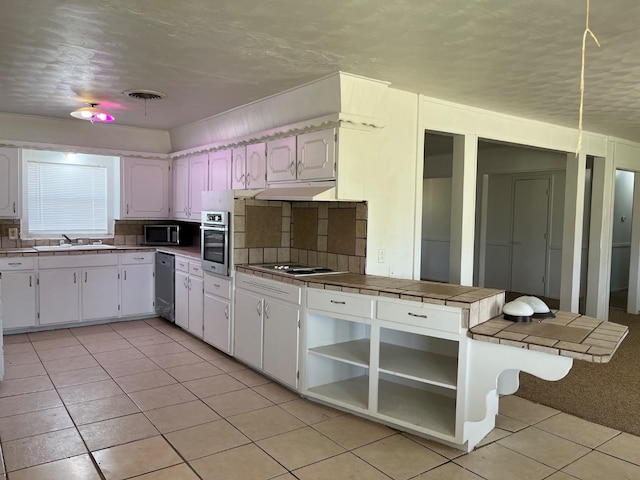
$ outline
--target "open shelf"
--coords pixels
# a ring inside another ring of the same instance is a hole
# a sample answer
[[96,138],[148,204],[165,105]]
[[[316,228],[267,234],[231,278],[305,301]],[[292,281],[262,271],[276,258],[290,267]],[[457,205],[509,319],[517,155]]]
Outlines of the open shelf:
[[380,343],[380,371],[387,373],[437,385],[451,389],[457,389],[457,358],[387,343]]
[[328,399],[362,409],[368,409],[369,377],[364,375],[313,387],[308,389],[308,392]]
[[391,419],[403,422],[412,426],[446,435],[455,438],[456,401],[454,397],[446,396],[433,391],[425,390],[387,380],[380,378],[378,386],[378,413]]
[[368,367],[370,358],[370,339],[361,339],[327,345],[308,349],[310,353],[323,356],[335,360],[359,366]]

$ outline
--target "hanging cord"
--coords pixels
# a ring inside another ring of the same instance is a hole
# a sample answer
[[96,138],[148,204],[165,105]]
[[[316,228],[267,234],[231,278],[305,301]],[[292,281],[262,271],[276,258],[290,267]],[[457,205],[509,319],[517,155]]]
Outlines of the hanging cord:
[[579,114],[578,137],[578,141],[576,149],[576,155],[577,157],[582,147],[583,127],[583,116],[584,98],[585,56],[587,35],[588,36],[589,34],[599,48],[600,46],[599,41],[589,27],[590,5],[590,0],[586,0],[587,5],[586,8],[586,24],[584,34],[583,33],[582,50],[581,75],[580,80],[580,99]]

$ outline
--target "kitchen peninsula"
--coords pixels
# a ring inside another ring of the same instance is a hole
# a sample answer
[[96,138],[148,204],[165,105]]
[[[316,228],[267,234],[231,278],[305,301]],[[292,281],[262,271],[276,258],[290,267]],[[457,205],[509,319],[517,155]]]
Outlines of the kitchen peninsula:
[[[559,380],[569,372],[574,359],[599,362],[608,361],[628,332],[627,327],[574,314],[556,311],[556,319],[524,325],[503,320],[501,315],[505,292],[499,290],[349,273],[293,278],[285,273],[268,273],[250,265],[238,265],[236,278],[250,289],[277,289],[280,282],[298,288],[301,317],[298,345],[299,380],[296,386],[291,380],[285,383],[311,399],[420,435],[430,437],[469,452],[494,428],[500,394],[517,392],[519,371],[524,371],[547,380]],[[265,318],[262,332],[265,338],[273,335]],[[287,342],[280,342],[279,349],[286,349]],[[273,372],[262,367],[264,373],[273,376]],[[263,304],[268,308],[268,295]]]

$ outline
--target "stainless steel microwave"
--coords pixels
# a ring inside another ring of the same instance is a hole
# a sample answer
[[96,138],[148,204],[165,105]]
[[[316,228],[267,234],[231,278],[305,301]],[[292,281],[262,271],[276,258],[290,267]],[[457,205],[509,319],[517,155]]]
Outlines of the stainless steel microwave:
[[192,239],[192,235],[183,225],[144,225],[144,241],[145,245],[166,246],[174,246],[187,245],[191,244]]

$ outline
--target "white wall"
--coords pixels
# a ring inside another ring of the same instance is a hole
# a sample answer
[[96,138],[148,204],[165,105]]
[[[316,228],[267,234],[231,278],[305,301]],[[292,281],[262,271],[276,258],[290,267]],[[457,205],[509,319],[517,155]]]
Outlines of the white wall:
[[59,119],[31,116],[0,113],[0,145],[16,146],[52,144],[50,145],[68,146],[70,151],[112,155],[118,152],[129,155],[139,153],[167,154],[171,152],[169,133],[165,131],[121,126],[112,124],[93,124],[87,121]]
[[[418,103],[418,95],[389,88],[387,100],[386,127],[377,133],[377,141],[372,146],[371,157],[359,174],[366,180],[364,184],[364,197],[369,203],[368,213],[367,254],[366,274],[391,275],[403,278],[412,278],[415,246],[414,242],[416,230],[417,198],[416,192],[417,158],[423,156],[418,154],[416,136],[418,129],[417,117]],[[385,262],[378,263],[378,252],[381,248],[385,250]]]

